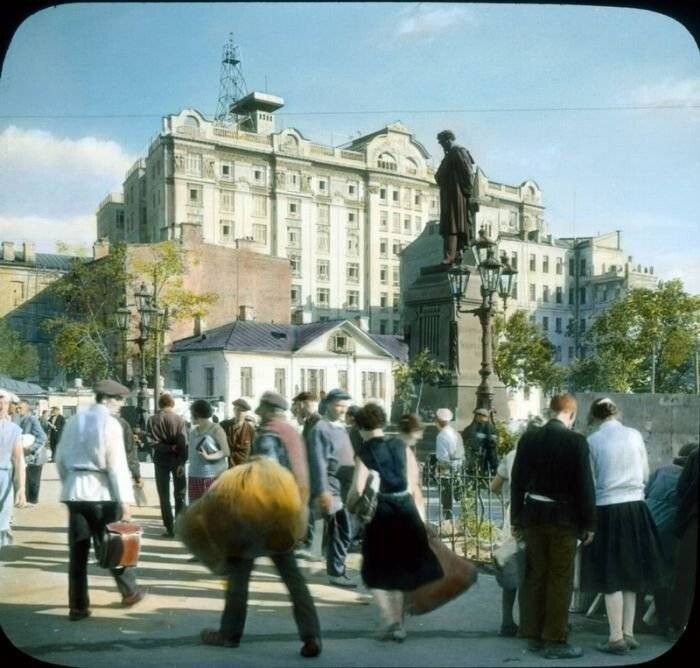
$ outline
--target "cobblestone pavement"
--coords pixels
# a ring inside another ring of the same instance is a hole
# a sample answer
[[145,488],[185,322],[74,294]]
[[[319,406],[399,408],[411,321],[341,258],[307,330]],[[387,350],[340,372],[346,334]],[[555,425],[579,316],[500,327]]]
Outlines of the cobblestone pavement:
[[[23,652],[42,661],[71,666],[295,666],[499,666],[513,662],[520,666],[549,666],[553,663],[525,651],[522,640],[497,638],[500,619],[500,591],[492,576],[481,575],[476,585],[463,596],[429,615],[407,620],[408,639],[402,644],[383,643],[370,638],[378,625],[377,611],[365,596],[329,585],[321,562],[302,562],[320,615],[323,632],[323,654],[313,661],[299,657],[300,646],[285,590],[268,559],[257,560],[251,583],[248,620],[242,644],[238,649],[201,646],[198,637],[202,627],[217,627],[223,604],[224,582],[196,563],[187,562],[189,555],[178,540],[163,538],[154,482],[145,464],[146,491],[150,505],[135,509],[134,518],[145,530],[138,580],[149,592],[143,601],[129,610],[120,607],[120,597],[111,577],[92,563],[89,572],[92,617],[73,623],[67,619],[67,544],[65,507],[58,503],[59,486],[53,465],[46,465],[39,506],[15,510],[14,532],[15,544],[0,551],[0,623],[12,643]],[[643,647],[620,658],[599,653],[593,647],[606,635],[607,625],[604,618],[589,620],[581,615],[572,615],[572,641],[584,647],[584,657],[568,664],[599,666],[628,665],[647,661],[669,650],[672,645],[654,636],[639,636]],[[350,555],[351,572],[359,570],[359,555]]]

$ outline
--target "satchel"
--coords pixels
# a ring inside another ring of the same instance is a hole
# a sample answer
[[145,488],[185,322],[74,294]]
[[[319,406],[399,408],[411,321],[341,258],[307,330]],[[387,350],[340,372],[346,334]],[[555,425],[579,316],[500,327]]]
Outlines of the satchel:
[[493,553],[493,559],[495,567],[495,576],[498,583],[503,589],[515,590],[519,587],[524,573],[525,565],[525,544],[511,537],[500,546]]
[[128,522],[113,522],[105,526],[101,546],[96,555],[101,567],[110,569],[133,566],[137,565],[140,552],[142,528],[135,524]]
[[[380,477],[377,471],[369,469],[369,474],[364,488],[360,496],[351,505],[348,505],[348,510],[357,517],[360,522],[364,524],[368,524],[374,516],[378,503],[378,495],[380,487]],[[353,480],[351,484],[351,489],[355,489],[355,478],[357,475],[357,467],[356,467]]]
[[200,440],[197,444],[195,450],[202,450],[208,455],[214,454],[220,450],[219,446],[216,440],[210,435],[206,433]]

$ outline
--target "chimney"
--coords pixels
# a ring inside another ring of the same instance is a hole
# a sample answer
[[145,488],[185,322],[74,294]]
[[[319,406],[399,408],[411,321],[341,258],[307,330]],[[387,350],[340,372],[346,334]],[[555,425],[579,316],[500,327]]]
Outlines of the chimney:
[[32,242],[23,242],[23,258],[25,263],[30,264],[35,264],[36,262],[35,244]]
[[255,310],[253,306],[247,305],[239,305],[239,315],[238,319],[242,321],[255,321]]
[[109,253],[109,242],[107,238],[99,238],[93,245],[93,260],[97,260],[107,256]]
[[201,336],[205,330],[205,322],[203,316],[197,315],[194,319],[194,331],[193,336]]
[[237,250],[243,250],[253,252],[259,252],[259,244],[251,237],[244,237],[235,240]]
[[12,262],[15,260],[14,251],[14,246],[13,242],[8,242],[2,241],[2,261]]

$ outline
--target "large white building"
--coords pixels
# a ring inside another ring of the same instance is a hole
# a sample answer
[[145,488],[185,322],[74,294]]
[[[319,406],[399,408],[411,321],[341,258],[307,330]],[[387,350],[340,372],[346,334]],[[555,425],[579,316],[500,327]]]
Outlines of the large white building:
[[129,171],[123,185],[123,226],[119,226],[118,196],[107,196],[97,214],[99,234],[113,242],[146,243],[177,237],[180,222],[200,224],[205,242],[232,246],[238,238],[254,238],[260,252],[288,258],[292,268],[291,298],[293,322],[362,317],[370,332],[392,334],[400,333],[399,251],[422,232],[428,220],[438,216],[439,195],[427,151],[402,124],[396,122],[340,148],[314,143],[292,127],[276,131],[274,112],[284,104],[281,97],[255,92],[238,102],[235,110],[245,118],[236,126],[216,124],[192,108],[164,118],[162,130],[150,145],[147,156],[139,159]]

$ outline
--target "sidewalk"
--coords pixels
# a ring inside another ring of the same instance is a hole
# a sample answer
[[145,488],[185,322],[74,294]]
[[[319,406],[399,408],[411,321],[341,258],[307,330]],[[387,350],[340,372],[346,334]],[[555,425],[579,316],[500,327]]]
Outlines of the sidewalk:
[[[463,596],[429,615],[408,619],[408,639],[402,644],[377,642],[370,637],[379,625],[376,608],[354,592],[328,585],[322,562],[302,562],[317,606],[323,632],[323,654],[315,660],[299,657],[300,646],[286,593],[269,559],[258,559],[251,582],[248,620],[240,648],[205,647],[199,643],[199,631],[206,627],[217,627],[223,604],[223,581],[196,563],[187,563],[188,553],[178,540],[163,538],[155,485],[147,465],[142,465],[149,506],[134,509],[133,518],[145,529],[138,582],[149,591],[144,601],[129,610],[120,607],[120,597],[110,576],[93,564],[89,570],[92,617],[75,623],[67,620],[67,511],[58,501],[59,487],[53,465],[45,466],[40,506],[15,510],[14,532],[15,544],[0,551],[0,618],[3,630],[17,648],[43,661],[72,666],[272,666],[497,666],[516,661],[519,666],[550,666],[554,663],[526,651],[522,640],[497,638],[500,621],[500,590],[492,576],[480,575],[477,584]],[[584,658],[566,662],[572,666],[612,666],[642,663],[666,652],[672,645],[655,636],[639,636],[642,647],[622,658],[598,653],[593,646],[607,635],[605,619],[588,620],[582,615],[571,615],[573,642],[584,647]],[[359,555],[352,554],[349,563],[355,571],[359,570]]]

